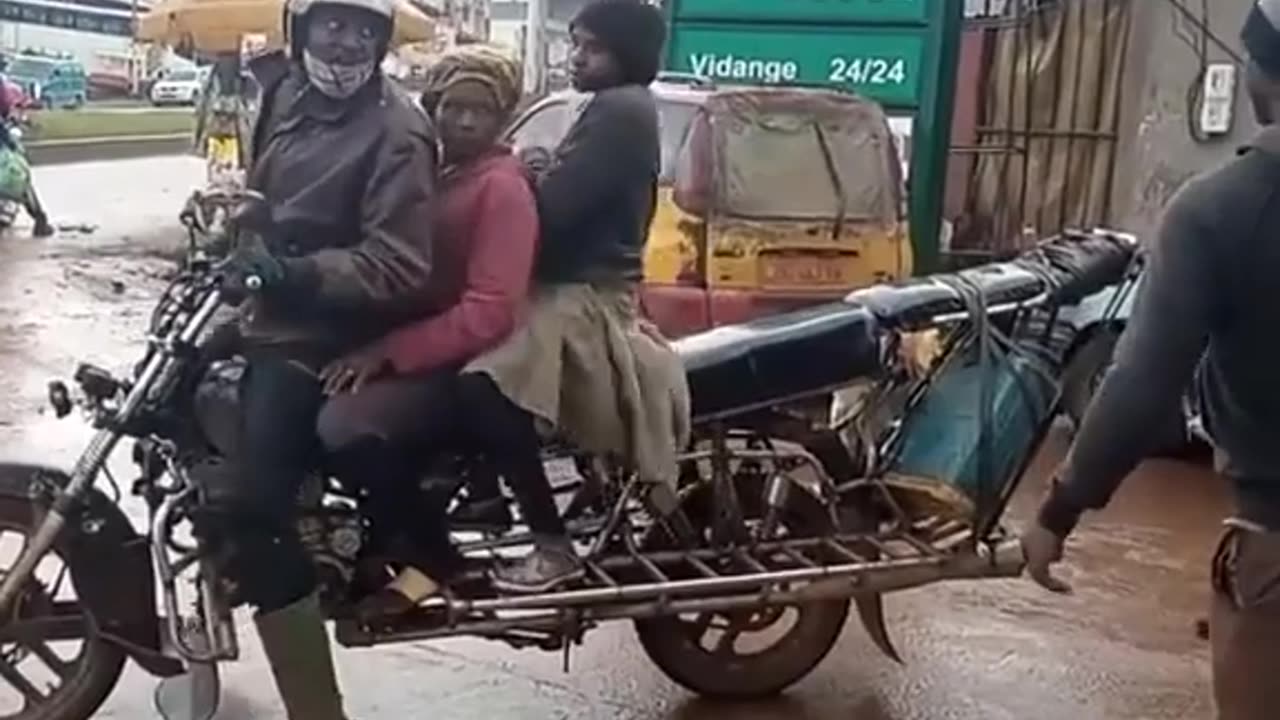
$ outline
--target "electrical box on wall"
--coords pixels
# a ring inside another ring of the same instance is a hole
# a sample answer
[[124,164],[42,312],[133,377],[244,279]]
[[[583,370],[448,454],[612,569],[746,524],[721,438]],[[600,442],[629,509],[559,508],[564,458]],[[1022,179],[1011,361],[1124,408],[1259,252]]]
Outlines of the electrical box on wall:
[[1202,100],[1199,119],[1200,131],[1207,136],[1221,136],[1230,132],[1233,118],[1237,69],[1233,63],[1211,63],[1206,67],[1203,80]]

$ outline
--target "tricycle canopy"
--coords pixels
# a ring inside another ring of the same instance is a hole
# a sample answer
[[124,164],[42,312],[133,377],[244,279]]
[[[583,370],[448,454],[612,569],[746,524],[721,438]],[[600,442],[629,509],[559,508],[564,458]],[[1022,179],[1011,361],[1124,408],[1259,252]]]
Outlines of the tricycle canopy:
[[702,215],[709,211],[741,219],[842,220],[894,224],[900,219],[903,206],[903,182],[893,138],[885,113],[879,105],[848,93],[802,88],[748,88],[712,92],[692,124],[676,169],[676,202],[686,209]]

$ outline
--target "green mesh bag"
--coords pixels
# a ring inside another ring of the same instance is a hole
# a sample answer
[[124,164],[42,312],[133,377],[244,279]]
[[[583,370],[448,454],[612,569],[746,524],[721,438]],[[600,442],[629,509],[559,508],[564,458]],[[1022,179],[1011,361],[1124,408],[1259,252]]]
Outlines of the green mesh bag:
[[27,194],[31,176],[29,163],[22,153],[7,146],[0,146],[0,198],[22,202]]

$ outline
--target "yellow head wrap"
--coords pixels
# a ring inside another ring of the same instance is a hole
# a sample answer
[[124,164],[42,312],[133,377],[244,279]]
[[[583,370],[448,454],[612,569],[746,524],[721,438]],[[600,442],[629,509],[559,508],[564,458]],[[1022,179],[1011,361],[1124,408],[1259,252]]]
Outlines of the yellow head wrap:
[[459,46],[447,52],[426,71],[423,104],[427,112],[434,112],[435,106],[445,91],[454,84],[466,81],[482,84],[492,92],[501,113],[506,116],[514,112],[522,93],[522,66],[516,59],[504,51],[494,46],[483,44],[469,44]]

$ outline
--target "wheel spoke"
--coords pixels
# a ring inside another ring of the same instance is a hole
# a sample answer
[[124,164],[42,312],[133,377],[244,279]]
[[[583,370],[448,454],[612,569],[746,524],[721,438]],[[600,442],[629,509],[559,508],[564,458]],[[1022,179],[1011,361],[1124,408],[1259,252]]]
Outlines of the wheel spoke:
[[723,633],[719,639],[714,650],[714,654],[720,656],[729,656],[735,653],[737,639],[741,636],[741,631],[735,628],[731,628]]
[[703,639],[711,627],[715,617],[713,613],[706,612],[698,614],[693,621],[680,623],[695,644],[701,645]]
[[22,693],[27,702],[27,706],[39,704],[45,700],[45,696],[26,678],[16,666],[5,658],[0,658],[0,677]]
[[714,654],[720,656],[726,656],[734,654],[736,647],[736,642],[743,632],[743,623],[736,617],[732,617],[729,622],[729,626],[724,630],[718,641],[714,650]]
[[73,665],[64,660],[55,653],[48,643],[42,640],[21,640],[21,645],[29,650],[39,658],[47,667],[64,680],[71,676],[74,671]]

